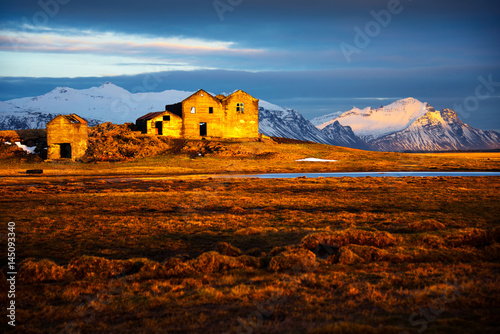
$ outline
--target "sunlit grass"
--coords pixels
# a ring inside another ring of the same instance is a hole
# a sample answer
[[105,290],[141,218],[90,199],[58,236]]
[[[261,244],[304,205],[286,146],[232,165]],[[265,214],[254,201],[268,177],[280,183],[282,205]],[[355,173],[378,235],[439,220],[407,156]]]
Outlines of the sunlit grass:
[[[365,151],[306,142],[296,143],[279,143],[270,140],[262,142],[227,142],[193,141],[187,144],[185,153],[164,153],[152,157],[138,158],[125,162],[74,163],[70,162],[45,163],[41,162],[20,162],[14,159],[0,159],[0,176],[22,176],[27,169],[44,169],[44,176],[57,177],[104,175],[114,176],[135,175],[209,174],[234,173],[318,172],[353,171],[412,171],[421,170],[442,171],[479,170],[500,170],[500,153],[452,153],[414,154]],[[192,153],[198,150],[203,151],[204,145],[215,145],[222,149],[215,152],[208,152],[203,157],[194,157]],[[295,161],[309,157],[336,160],[338,162],[299,162]]]
[[[455,332],[495,332],[497,328],[500,221],[499,181],[497,177],[454,178],[448,177],[282,179],[278,180],[244,179],[126,180],[111,182],[72,176],[70,180],[42,178],[35,183],[30,179],[17,179],[0,187],[0,214],[7,221],[16,221],[19,265],[18,328],[28,332],[153,332],[157,331],[218,333],[243,331],[288,333],[293,331],[324,333],[417,331],[408,320],[412,313],[446,300],[443,311],[427,323],[426,333]],[[317,248],[320,244],[327,247],[321,258]]]

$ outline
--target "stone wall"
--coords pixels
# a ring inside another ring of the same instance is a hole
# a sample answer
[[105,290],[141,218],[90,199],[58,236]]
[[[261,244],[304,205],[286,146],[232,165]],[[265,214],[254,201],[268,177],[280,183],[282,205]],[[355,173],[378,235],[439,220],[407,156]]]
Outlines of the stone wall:
[[73,161],[83,157],[87,149],[88,136],[87,123],[75,123],[71,121],[63,115],[59,115],[47,124],[47,142],[48,148],[47,157],[52,160],[55,159],[65,158],[65,156],[61,157],[61,148],[65,153],[71,146],[70,153],[71,153],[70,157]]
[[[162,135],[171,137],[178,138],[182,137],[182,123],[183,125],[182,119],[178,116],[172,113],[166,111],[160,115],[147,121],[147,134],[159,135],[157,128],[157,122],[161,122]],[[169,117],[169,120],[165,120],[164,117]]]
[[226,138],[257,138],[259,133],[258,114],[258,100],[247,94],[241,91],[237,91],[223,101],[226,114],[224,125],[224,130]]
[[[137,124],[143,133],[154,135],[161,135],[176,138],[199,139],[204,137],[211,138],[259,138],[259,123],[258,100],[240,90],[226,97],[222,95],[214,97],[202,89],[195,93],[180,103],[173,105],[167,105],[166,108],[183,109],[178,111],[173,110],[176,114],[169,111],[154,113],[154,117],[147,121],[143,120],[153,116],[148,114],[137,120]],[[169,115],[169,121],[163,118]],[[178,116],[182,113],[182,117]]]
[[[184,100],[182,104],[184,137],[194,139],[202,137],[200,134],[200,123],[206,123],[206,134],[204,137],[224,137],[224,112],[220,101],[209,94],[201,90]],[[213,113],[209,112],[212,107]],[[191,108],[195,108],[193,113]]]

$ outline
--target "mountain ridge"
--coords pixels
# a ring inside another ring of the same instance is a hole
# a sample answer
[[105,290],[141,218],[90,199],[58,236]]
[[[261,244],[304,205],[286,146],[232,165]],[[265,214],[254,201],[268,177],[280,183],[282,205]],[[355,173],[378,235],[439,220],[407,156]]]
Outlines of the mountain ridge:
[[500,134],[494,131],[483,130],[474,128],[461,121],[456,112],[450,109],[437,110],[429,104],[410,97],[396,101],[386,106],[374,109],[369,107],[362,109],[354,108],[339,115],[331,114],[334,118],[327,120],[324,116],[312,120],[313,124],[323,131],[332,123],[338,122],[345,127],[350,127],[356,136],[360,137],[371,149],[379,151],[437,151],[491,149],[500,149]]
[[[259,131],[265,135],[317,142],[325,144],[380,151],[436,151],[457,150],[500,149],[500,134],[494,131],[475,129],[461,121],[456,113],[449,109],[437,111],[427,103],[409,97],[378,108],[368,108],[361,109],[354,107],[350,111],[332,113],[308,120],[296,110],[282,107],[263,100],[259,100]],[[67,87],[57,87],[44,95],[14,99],[0,103],[0,129],[12,129],[45,128],[45,124],[58,114],[76,113],[88,120],[90,127],[107,121],[119,124],[133,121],[148,112],[163,110],[165,105],[180,102],[195,92],[176,90],[166,90],[162,92],[148,92],[132,93],[110,82],[105,82],[101,86],[84,89],[75,89]]]

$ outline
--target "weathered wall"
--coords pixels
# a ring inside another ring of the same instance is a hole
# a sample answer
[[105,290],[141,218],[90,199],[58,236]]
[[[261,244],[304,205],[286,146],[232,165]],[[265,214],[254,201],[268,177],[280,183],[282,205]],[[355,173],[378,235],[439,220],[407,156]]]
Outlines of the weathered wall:
[[[226,138],[257,138],[259,130],[258,119],[258,99],[256,99],[242,91],[237,91],[224,100],[224,105],[226,117],[224,125],[226,130],[224,130]],[[244,107],[243,112],[237,112],[237,103],[243,103]]]
[[[167,111],[147,121],[138,121],[138,124],[143,132],[153,135],[159,134],[156,129],[156,122],[162,122],[162,135],[177,138],[199,139],[203,137],[216,138],[258,138],[259,134],[258,113],[258,100],[241,90],[237,91],[226,98],[220,94],[217,98],[202,90],[200,90],[186,99],[182,103],[182,118],[171,112]],[[200,133],[200,123],[206,123],[206,135],[202,136]],[[237,106],[239,103],[243,103],[243,112],[237,112]],[[163,121],[164,115],[170,115],[170,121]],[[209,113],[211,107],[214,113]],[[195,112],[191,113],[194,106]]]
[[[178,116],[169,112],[165,112],[160,115],[152,119],[147,121],[147,134],[156,134],[156,122],[162,121],[163,136],[168,136],[176,138],[182,138],[182,119]],[[170,121],[164,121],[162,116],[170,116]]]
[[67,143],[71,144],[72,161],[83,157],[87,149],[88,134],[87,129],[87,124],[75,123],[71,122],[63,116],[58,116],[47,124],[47,131],[48,159],[60,159],[60,148],[59,144]]
[[[190,97],[183,101],[182,107],[183,109],[183,127],[184,138],[200,138],[200,123],[204,122],[207,123],[207,137],[224,137],[224,113],[220,102],[209,94],[201,90],[194,94]],[[195,114],[191,113],[191,107],[195,107]],[[213,107],[213,114],[209,114],[209,108]]]

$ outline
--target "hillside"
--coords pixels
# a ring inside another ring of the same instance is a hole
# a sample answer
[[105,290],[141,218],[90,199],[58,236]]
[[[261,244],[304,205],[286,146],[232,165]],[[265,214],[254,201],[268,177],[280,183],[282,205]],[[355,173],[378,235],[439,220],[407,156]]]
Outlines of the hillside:
[[[50,164],[43,161],[45,130],[0,131],[0,141],[4,143],[0,147],[0,175],[22,175],[28,169],[43,168],[44,176],[85,175],[149,175],[216,174],[312,172],[401,171],[431,171],[500,170],[500,153],[468,153],[422,154],[390,153],[367,151],[276,137],[260,140],[220,141],[171,139],[164,137],[148,136],[131,130],[131,125],[117,125],[106,123],[90,129],[89,149],[82,163],[58,161]],[[41,155],[29,154],[17,146],[5,144],[6,140],[11,143],[18,140],[20,144],[32,146]],[[332,162],[306,162],[296,161],[306,158],[313,158],[336,161]]]

